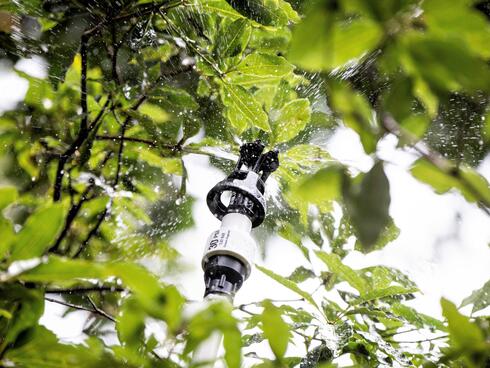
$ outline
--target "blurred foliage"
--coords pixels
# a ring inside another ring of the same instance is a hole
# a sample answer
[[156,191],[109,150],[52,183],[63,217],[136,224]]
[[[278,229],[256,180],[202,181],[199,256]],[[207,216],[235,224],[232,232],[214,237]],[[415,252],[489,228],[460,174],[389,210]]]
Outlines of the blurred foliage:
[[[188,367],[194,350],[215,330],[223,334],[226,366],[239,368],[243,360],[253,367],[338,367],[339,358],[349,358],[353,366],[481,367],[490,365],[490,318],[463,315],[452,302],[441,300],[444,322],[418,312],[406,304],[419,289],[399,270],[381,266],[355,270],[342,261],[350,251],[375,252],[397,237],[399,230],[389,215],[390,184],[376,146],[387,134],[397,136],[399,148],[413,151],[419,158],[410,169],[414,177],[441,193],[454,190],[490,214],[490,187],[476,169],[490,149],[490,1],[398,0],[252,0],[248,1],[202,0],[99,0],[95,1],[25,0],[0,2],[0,58],[6,66],[34,56],[46,63],[46,78],[15,70],[29,85],[23,101],[0,115],[0,365],[20,367]],[[301,297],[299,306],[268,300],[241,306],[234,313],[227,303],[216,303],[193,315],[183,314],[185,300],[177,288],[161,280],[180,265],[179,253],[169,245],[171,237],[193,225],[191,196],[186,193],[187,169],[182,158],[189,154],[207,155],[214,166],[228,171],[233,163],[225,159],[238,151],[239,143],[259,138],[280,150],[281,168],[274,174],[282,193],[270,203],[269,217],[256,235],[263,240],[275,232],[297,246],[307,262],[287,278],[263,267],[258,269]],[[68,311],[88,310],[85,344],[65,344],[39,323],[46,302],[64,304]],[[355,130],[366,153],[372,157],[375,165],[365,174],[332,159],[322,144],[340,125]],[[462,307],[472,304],[474,314],[489,306],[489,282],[462,301]],[[304,342],[304,356],[289,356],[288,344]],[[157,274],[142,265],[150,257],[165,265]],[[266,339],[271,351],[269,358],[257,355],[255,346]],[[165,332],[163,341],[153,335],[147,325],[156,324]],[[424,339],[402,341],[408,331]],[[108,344],[104,337],[110,329],[115,343]]]

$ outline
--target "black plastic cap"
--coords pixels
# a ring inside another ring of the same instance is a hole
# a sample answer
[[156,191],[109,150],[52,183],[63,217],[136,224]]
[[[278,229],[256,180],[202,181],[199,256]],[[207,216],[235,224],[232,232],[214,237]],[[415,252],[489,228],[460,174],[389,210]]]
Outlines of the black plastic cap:
[[247,273],[245,265],[234,257],[223,255],[217,255],[210,258],[204,266],[204,278],[206,290],[204,296],[211,294],[224,294],[233,297],[242,285]]

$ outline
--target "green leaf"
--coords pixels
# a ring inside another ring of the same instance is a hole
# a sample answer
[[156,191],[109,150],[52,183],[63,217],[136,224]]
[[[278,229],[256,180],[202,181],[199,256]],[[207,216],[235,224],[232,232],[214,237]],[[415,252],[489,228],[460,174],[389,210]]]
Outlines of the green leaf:
[[197,11],[205,13],[213,13],[233,20],[246,18],[238,12],[224,0],[193,0],[186,4],[187,7],[196,9]]
[[55,93],[53,89],[48,80],[45,80],[38,78],[33,77],[23,72],[17,71],[17,74],[23,78],[29,80],[29,88],[24,98],[24,102],[29,106],[38,108],[42,110],[47,110],[44,106],[43,101],[49,100],[52,102],[55,98]]
[[241,335],[237,325],[237,321],[232,315],[232,307],[229,302],[221,301],[214,301],[205,309],[194,315],[188,323],[188,335],[184,349],[184,353],[195,351],[198,346],[210,336],[217,331],[223,333],[223,343],[225,350],[225,360],[229,368],[239,368],[241,360]]
[[165,147],[170,143],[174,142],[175,138],[178,133],[181,124],[177,121],[173,122],[169,121],[165,123],[159,124],[147,115],[133,110],[125,110],[123,113],[140,123],[140,124],[148,134],[152,142],[156,143],[160,146]]
[[86,30],[89,23],[87,15],[80,15],[78,17],[66,18],[55,26],[47,31],[43,36],[42,41],[49,45],[46,55],[49,66],[48,75],[51,83],[56,87],[58,83],[64,81],[66,72],[75,59],[75,56],[80,46],[80,42],[82,34]]
[[476,53],[487,59],[490,57],[490,45],[488,41],[490,38],[490,25],[483,13],[475,9],[471,2],[463,1],[453,1],[451,6],[446,6],[445,0],[426,0],[422,5],[424,13],[424,19],[430,32],[445,36],[451,35],[451,37],[457,38],[462,40]]
[[247,90],[240,86],[221,83],[220,93],[222,101],[226,109],[226,115],[232,126],[240,133],[249,127],[256,127],[267,132],[270,132],[270,128],[267,115],[259,104]]
[[312,71],[329,70],[344,66],[349,62],[357,61],[376,47],[382,36],[382,31],[378,24],[366,18],[350,19],[346,21],[336,21],[333,13],[328,11],[328,7],[322,2],[318,2],[299,25],[294,30],[289,55],[289,59],[294,63]]
[[461,304],[461,307],[471,304],[473,304],[472,313],[479,311],[484,309],[490,305],[490,279],[479,289],[473,291],[471,295],[464,299]]
[[466,200],[471,202],[480,201],[488,207],[490,204],[490,186],[485,178],[469,167],[461,166],[456,171],[449,162],[441,160],[441,164],[444,165],[444,170],[430,162],[425,158],[421,158],[414,163],[411,169],[412,175],[419,180],[432,186],[435,191],[440,194],[447,192],[453,188],[459,190]]
[[152,103],[157,105],[166,111],[176,115],[180,112],[185,112],[197,110],[199,108],[199,104],[195,100],[188,92],[184,90],[166,86],[160,86],[151,91],[149,95],[149,99]]
[[145,316],[141,307],[137,299],[129,296],[122,304],[117,320],[116,328],[119,340],[124,346],[129,346],[136,349],[141,345],[144,340],[145,320]]
[[318,171],[314,174],[310,176],[307,176],[300,180],[298,184],[293,186],[291,190],[291,196],[296,200],[300,202],[306,202],[314,204],[320,204],[338,199],[341,193],[342,177],[342,168],[338,166],[329,166]]
[[241,18],[234,21],[229,24],[224,21],[221,24],[216,39],[215,50],[218,60],[220,58],[233,57],[242,54],[246,47],[250,39],[251,29],[248,19]]
[[382,298],[399,295],[410,294],[414,292],[418,291],[418,288],[407,288],[403,286],[394,285],[383,288],[369,291],[363,294],[361,298],[352,303],[353,305]]
[[490,87],[490,71],[485,62],[476,55],[463,43],[456,39],[449,39],[445,37],[437,37],[421,36],[417,34],[412,34],[405,37],[403,44],[405,48],[406,56],[402,58],[401,62],[407,73],[415,77],[420,77],[423,81],[427,83],[431,90],[437,94],[444,95],[449,91],[466,91],[471,92],[479,90],[489,91]]
[[278,282],[284,286],[302,297],[306,300],[312,305],[318,308],[316,303],[310,294],[304,291],[297,286],[297,284],[288,279],[283,277],[264,267],[257,265],[256,266],[259,270],[271,278]]
[[[411,80],[407,78],[398,78],[393,83],[390,89],[384,96],[383,104],[385,111],[389,112],[393,117],[406,131],[410,132],[412,136],[419,138],[424,134],[430,122],[429,117],[414,108],[414,103],[417,101],[413,95],[413,88]],[[431,111],[431,117],[436,112]]]
[[367,174],[362,178],[361,183],[347,183],[344,189],[344,199],[348,213],[351,219],[359,240],[363,246],[365,252],[370,252],[390,220],[389,213],[390,197],[389,182],[384,172],[382,162],[377,162]]
[[164,123],[169,120],[169,116],[163,109],[158,106],[154,104],[148,103],[143,103],[138,109],[140,113],[141,113],[147,116],[151,119],[156,123]]
[[383,229],[376,242],[372,246],[368,247],[363,246],[363,244],[357,240],[355,244],[355,250],[359,251],[365,254],[369,253],[371,251],[379,250],[384,248],[388,244],[392,242],[397,239],[400,234],[400,229],[396,225],[391,217],[388,224],[384,229]]
[[12,316],[6,327],[7,331],[2,331],[3,324],[0,317],[0,333],[4,338],[1,342],[5,345],[15,343],[17,338],[24,332],[29,329],[38,325],[39,318],[43,315],[44,309],[44,305],[43,294],[41,290],[29,289],[19,285],[4,285],[0,290],[0,308],[9,309],[12,311]]
[[9,205],[17,199],[18,193],[16,188],[14,187],[0,187],[0,212]]
[[227,73],[225,79],[227,83],[240,85],[247,88],[263,85],[277,85],[282,79],[291,75],[294,68],[295,67],[282,57],[274,55],[259,53],[251,53],[242,60],[231,72]]
[[315,253],[327,266],[330,271],[336,274],[343,280],[347,281],[349,285],[358,290],[361,295],[365,294],[369,288],[366,282],[356,271],[349,267],[343,264],[339,256],[335,254],[330,254],[320,251],[316,251]]
[[146,162],[151,166],[159,168],[166,174],[173,174],[181,176],[183,171],[182,164],[182,160],[179,158],[171,158],[163,157],[147,149],[140,149],[138,158]]
[[290,336],[289,325],[281,318],[281,310],[270,302],[266,300],[263,303],[264,309],[261,316],[262,328],[264,335],[267,339],[274,354],[278,360],[282,360],[286,352]]
[[311,144],[300,144],[295,146],[284,152],[280,152],[279,157],[281,164],[277,172],[281,179],[288,185],[295,182],[300,174],[301,175],[312,174],[333,160],[329,154],[325,150],[318,146]]
[[87,340],[84,345],[77,345],[62,343],[58,340],[55,334],[42,326],[36,326],[24,337],[24,343],[7,351],[4,357],[4,361],[8,361],[16,367],[35,368],[58,368],[71,366],[79,368],[110,367],[120,367],[122,363],[115,360],[112,354],[103,349],[103,345],[100,341],[93,338]]
[[3,278],[8,280],[13,279],[29,282],[60,283],[91,279],[104,280],[114,276],[120,278],[124,285],[131,289],[147,313],[156,318],[166,321],[171,330],[177,327],[180,323],[180,313],[184,299],[173,286],[163,287],[155,276],[139,265],[128,263],[97,263],[81,260],[74,260],[51,256],[47,261],[33,268],[16,275],[0,275],[0,280]]
[[298,283],[306,281],[306,280],[316,276],[314,272],[310,269],[308,269],[303,266],[299,266],[292,272],[290,276],[286,277],[293,282]]
[[466,352],[482,350],[485,348],[485,340],[481,330],[477,326],[476,324],[471,323],[467,317],[459,313],[455,305],[443,297],[441,301],[442,312],[448,323],[448,329],[451,341],[452,341],[456,348]]
[[11,254],[10,261],[34,258],[39,257],[44,254],[46,250],[52,246],[64,224],[64,219],[66,211],[66,206],[62,203],[56,203],[40,208],[28,218],[22,229],[13,240],[11,247]]
[[441,331],[446,331],[447,329],[445,325],[439,320],[419,312],[412,308],[407,306],[400,303],[395,303],[390,306],[390,311],[397,316],[402,318],[409,323],[414,325],[415,327],[424,328],[437,329]]
[[359,136],[364,149],[368,153],[373,153],[376,149],[378,137],[378,129],[377,124],[374,118],[373,112],[365,96],[352,90],[348,85],[336,82],[330,83],[331,105],[334,110],[341,115],[345,125],[357,132]]
[[274,118],[273,137],[275,145],[276,144],[288,141],[295,137],[303,130],[310,119],[311,110],[309,101],[306,99],[296,99],[285,104]]

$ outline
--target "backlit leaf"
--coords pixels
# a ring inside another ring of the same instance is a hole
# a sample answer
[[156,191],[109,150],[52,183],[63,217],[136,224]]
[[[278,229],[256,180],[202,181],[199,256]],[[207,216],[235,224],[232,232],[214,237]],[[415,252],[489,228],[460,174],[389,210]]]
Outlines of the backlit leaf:
[[66,213],[66,206],[62,203],[57,203],[46,206],[39,209],[28,218],[23,228],[15,237],[12,241],[11,248],[11,255],[10,260],[13,261],[38,257],[44,254],[44,252],[52,246],[64,224],[64,217]]
[[267,339],[272,350],[277,359],[281,360],[284,356],[286,352],[289,340],[289,325],[281,318],[281,310],[269,301],[263,302],[264,308],[261,318],[264,335]]

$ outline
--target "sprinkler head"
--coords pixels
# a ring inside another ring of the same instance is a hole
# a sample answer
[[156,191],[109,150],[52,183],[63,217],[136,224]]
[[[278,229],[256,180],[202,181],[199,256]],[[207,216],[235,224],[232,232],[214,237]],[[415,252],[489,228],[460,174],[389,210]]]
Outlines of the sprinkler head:
[[[210,210],[220,221],[226,214],[233,213],[239,213],[247,216],[252,223],[252,227],[258,227],[263,221],[266,214],[266,204],[264,196],[265,188],[265,182],[272,172],[276,170],[279,165],[278,154],[277,150],[273,150],[266,153],[262,153],[265,147],[261,140],[256,141],[243,144],[240,148],[240,155],[236,166],[233,171],[228,177],[217,184],[211,189],[207,196],[207,203]],[[223,203],[222,197],[225,192],[230,192],[230,200],[228,204]]]

